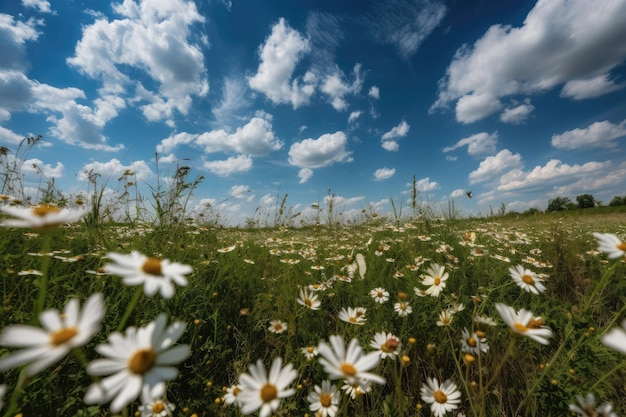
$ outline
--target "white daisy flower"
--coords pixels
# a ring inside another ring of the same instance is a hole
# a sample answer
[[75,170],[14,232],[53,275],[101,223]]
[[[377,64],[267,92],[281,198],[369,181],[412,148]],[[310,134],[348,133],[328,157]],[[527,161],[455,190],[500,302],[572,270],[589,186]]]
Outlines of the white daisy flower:
[[316,417],[333,417],[337,414],[340,397],[340,393],[337,389],[336,385],[331,385],[331,381],[323,380],[321,387],[315,384],[314,391],[309,393],[307,400],[310,404],[309,409],[314,412]]
[[381,359],[391,358],[395,360],[395,357],[398,356],[402,348],[402,344],[397,336],[396,336],[391,333],[383,332],[379,332],[374,335],[374,338],[370,344],[371,347],[377,349]]
[[401,317],[405,317],[412,313],[412,308],[408,302],[398,302],[394,304],[394,311]]
[[367,382],[364,386],[358,383],[354,383],[350,384],[347,383],[342,386],[341,389],[354,400],[372,391],[371,383]]
[[581,417],[617,417],[617,413],[613,412],[613,407],[611,403],[604,403],[600,406],[596,408],[595,405],[596,401],[594,396],[592,393],[588,393],[585,398],[579,395],[576,397],[579,404],[570,404],[568,409]]
[[28,363],[24,371],[27,376],[32,376],[44,369],[56,363],[70,352],[73,348],[85,345],[100,330],[105,311],[104,299],[102,293],[95,293],[89,297],[85,303],[81,313],[78,299],[73,298],[68,301],[62,314],[53,309],[43,311],[39,316],[39,321],[43,328],[26,325],[12,325],[5,328],[0,335],[0,345],[10,347],[23,347],[25,348],[0,359],[0,372],[15,368]]
[[83,209],[75,209],[61,208],[51,205],[40,205],[29,208],[5,205],[0,207],[1,211],[18,219],[11,219],[0,222],[0,226],[19,228],[45,229],[54,228],[67,223],[72,223],[78,220],[87,214],[89,210]]
[[592,234],[598,241],[599,246],[598,249],[600,251],[606,253],[609,258],[614,259],[626,256],[626,243],[624,242],[614,234],[606,233],[596,233],[598,232]]
[[132,251],[129,255],[126,255],[113,252],[107,254],[108,258],[112,259],[115,263],[107,264],[103,266],[103,270],[107,273],[117,275],[123,278],[124,284],[131,286],[143,284],[145,296],[153,296],[157,291],[166,299],[172,298],[175,292],[173,282],[181,286],[187,286],[187,279],[183,276],[192,272],[191,266],[165,260],[159,260],[154,258],[150,258],[136,251]]
[[172,416],[172,411],[176,409],[175,405],[163,399],[164,391],[164,384],[159,384],[150,390],[145,385],[142,394],[142,405],[138,407],[138,411],[141,413],[141,417],[165,417]]
[[273,333],[278,334],[284,333],[287,329],[288,325],[280,320],[272,320],[271,322],[270,320],[270,325],[268,328],[269,331]]
[[448,326],[450,325],[453,319],[454,313],[454,311],[450,309],[445,309],[447,310],[443,310],[439,313],[437,323],[436,321],[437,326],[443,327]]
[[517,265],[517,266],[509,268],[510,276],[519,287],[528,292],[536,294],[543,292],[546,288],[543,284],[543,279],[541,278],[535,273],[530,270],[525,268],[521,265]]
[[379,375],[373,373],[367,372],[377,366],[381,360],[378,352],[364,353],[357,339],[352,339],[348,346],[347,351],[343,337],[338,335],[334,335],[329,337],[330,345],[325,342],[321,342],[318,347],[318,351],[322,357],[319,360],[330,379],[344,379],[351,385],[358,384],[365,387],[369,381],[381,384],[385,384],[385,379]]
[[128,327],[123,335],[117,331],[108,336],[109,344],[101,344],[96,347],[96,351],[107,358],[97,359],[88,364],[87,371],[90,375],[99,376],[110,375],[90,385],[84,398],[85,404],[102,404],[112,400],[110,408],[113,413],[117,413],[128,404],[136,399],[144,388],[151,390],[165,381],[175,379],[178,374],[178,370],[172,366],[181,362],[189,355],[190,349],[188,345],[173,346],[186,330],[183,322],[175,322],[167,327],[167,315],[163,313],[158,316],[156,320],[141,328]]
[[287,364],[283,369],[281,356],[273,360],[270,370],[268,374],[261,360],[257,361],[256,365],[252,364],[249,367],[250,374],[245,373],[240,375],[239,380],[239,384],[243,389],[238,395],[238,399],[241,403],[241,409],[242,414],[249,414],[259,409],[259,417],[267,417],[277,411],[283,398],[291,396],[295,393],[295,389],[291,388],[287,390],[287,386],[293,382],[298,376],[298,372],[294,369],[292,364]]
[[343,307],[340,311],[338,315],[339,319],[346,322],[357,325],[363,325],[366,320],[365,315],[366,309],[361,307],[354,308],[350,307],[347,308]]
[[305,356],[308,361],[310,361],[316,356],[320,353],[319,352],[315,346],[306,346],[308,347],[301,348],[301,351]]
[[376,287],[378,288],[375,288],[370,291],[370,295],[374,300],[376,302],[380,304],[382,304],[389,300],[390,293],[381,287]]
[[601,337],[601,342],[605,345],[621,353],[626,355],[626,319],[622,323],[622,328],[616,327],[612,329]]
[[488,353],[489,347],[486,342],[486,338],[478,336],[477,332],[470,333],[466,327],[462,333],[461,343],[462,345],[461,349],[464,352],[476,354],[483,353]]
[[316,294],[309,294],[307,287],[302,289],[300,289],[299,296],[297,302],[307,308],[313,310],[319,310],[321,307],[321,302]]
[[239,398],[239,394],[242,392],[242,388],[239,384],[234,384],[227,388],[225,393],[222,398],[226,406],[227,405],[234,405],[240,408],[242,404]]
[[442,417],[448,412],[456,409],[460,403],[461,393],[458,391],[457,386],[448,379],[443,384],[439,384],[437,378],[427,378],[426,385],[421,388],[420,393],[422,400],[431,405],[431,412],[437,417]]
[[516,312],[515,309],[504,304],[496,303],[495,306],[498,312],[502,318],[515,334],[528,337],[540,343],[545,345],[549,344],[549,340],[553,335],[552,331],[548,327],[544,326],[534,317],[532,312],[522,309]]
[[449,275],[445,270],[445,267],[435,263],[431,264],[425,275],[423,276],[422,285],[429,286],[429,287],[425,292],[430,295],[434,297],[438,297],[445,286]]

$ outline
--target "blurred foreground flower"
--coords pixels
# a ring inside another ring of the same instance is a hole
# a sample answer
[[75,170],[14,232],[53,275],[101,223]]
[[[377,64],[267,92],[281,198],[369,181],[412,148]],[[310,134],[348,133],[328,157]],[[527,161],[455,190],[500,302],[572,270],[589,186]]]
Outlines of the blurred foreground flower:
[[110,408],[113,413],[117,413],[128,404],[136,399],[143,390],[164,389],[164,381],[175,379],[178,374],[178,370],[171,366],[181,362],[189,355],[190,351],[188,344],[172,347],[185,331],[185,325],[181,322],[175,322],[166,328],[167,316],[163,313],[158,316],[156,320],[141,328],[130,327],[126,329],[125,336],[116,331],[108,336],[109,344],[101,344],[96,347],[96,351],[107,358],[103,359],[97,359],[88,364],[87,371],[90,375],[98,376],[111,375],[90,385],[84,399],[86,404],[100,404],[105,403],[113,399]]
[[81,313],[78,299],[74,298],[70,299],[66,305],[62,314],[53,309],[43,311],[39,316],[39,320],[43,328],[24,325],[12,325],[5,328],[0,336],[0,345],[11,347],[23,347],[25,348],[0,359],[0,372],[30,363],[25,369],[25,375],[31,376],[54,364],[67,355],[73,348],[85,345],[101,328],[101,321],[105,313],[104,299],[101,293],[94,293],[85,303]]
[[1,386],[0,384],[0,410],[2,410],[3,406],[3,402],[4,396],[6,392],[6,385],[2,384]]
[[427,378],[426,385],[422,386],[420,393],[422,400],[431,405],[431,412],[437,417],[442,417],[448,412],[456,409],[461,401],[461,394],[458,390],[456,385],[448,379],[443,384],[439,384],[437,378]]
[[578,416],[583,417],[617,417],[617,413],[613,412],[613,407],[611,403],[605,403],[596,408],[595,405],[595,398],[592,393],[588,393],[585,398],[579,395],[576,397],[579,404],[570,404],[569,409],[573,412],[577,413]]
[[549,344],[548,339],[553,336],[551,329],[542,325],[535,319],[532,312],[522,309],[517,312],[511,307],[500,303],[496,303],[495,307],[502,318],[515,334],[528,337],[540,343],[545,345]]
[[330,379],[345,379],[349,384],[353,385],[358,384],[364,388],[371,382],[381,384],[385,384],[385,379],[379,375],[368,372],[379,364],[380,360],[379,352],[371,352],[365,355],[356,338],[351,340],[346,351],[345,343],[343,337],[338,335],[333,335],[329,337],[330,345],[325,342],[321,342],[318,347],[318,351],[322,357],[318,361],[324,368]]
[[187,279],[183,276],[192,272],[191,266],[165,260],[159,260],[154,258],[150,258],[136,251],[133,251],[128,255],[111,252],[106,255],[116,263],[103,265],[103,270],[107,273],[117,275],[123,277],[124,284],[131,286],[144,284],[144,292],[146,296],[152,296],[158,291],[166,299],[172,298],[175,292],[173,282],[181,286],[187,286]]
[[291,388],[287,390],[287,386],[293,382],[298,375],[292,364],[287,364],[283,369],[281,356],[273,360],[268,376],[268,374],[261,360],[257,360],[256,365],[253,364],[249,365],[250,374],[245,373],[240,375],[239,380],[239,384],[241,391],[237,397],[241,404],[241,411],[243,415],[252,413],[260,408],[259,417],[267,417],[277,411],[283,398],[291,396],[295,393],[295,389]]
[[84,209],[73,209],[61,208],[51,205],[40,205],[29,208],[12,206],[1,206],[0,211],[15,217],[18,219],[3,220],[0,225],[6,227],[44,229],[52,229],[66,223],[74,223],[89,212]]
[[616,235],[608,233],[596,233],[598,232],[592,234],[598,241],[599,246],[598,249],[600,251],[606,253],[609,258],[614,259],[626,256],[626,243],[621,241]]
[[626,355],[626,319],[622,323],[622,327],[616,327],[612,329],[604,335],[602,336],[601,340],[603,344],[611,348],[616,350],[621,353]]

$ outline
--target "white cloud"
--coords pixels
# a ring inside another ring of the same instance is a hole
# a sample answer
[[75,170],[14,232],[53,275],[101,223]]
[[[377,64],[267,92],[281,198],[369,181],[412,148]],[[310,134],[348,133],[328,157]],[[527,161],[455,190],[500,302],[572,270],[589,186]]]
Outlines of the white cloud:
[[[440,188],[440,184],[435,181],[430,181],[430,177],[426,177],[421,179],[416,182],[416,190],[419,192],[424,192],[433,191]],[[412,183],[411,186],[412,188]]]
[[450,193],[450,198],[458,198],[464,196],[466,193],[467,192],[463,189],[457,189]]
[[19,135],[16,133],[8,129],[1,126],[0,127],[0,143],[2,143],[12,145],[16,145],[20,143],[23,138],[23,136]]
[[599,8],[599,2],[586,0],[556,1],[539,0],[527,16],[521,28],[494,24],[472,45],[465,45],[457,51],[440,84],[439,97],[430,110],[447,107],[448,103],[457,100],[457,119],[467,123],[481,119],[497,111],[499,98],[520,94],[540,93],[570,81],[583,81],[568,85],[562,94],[578,98],[589,97],[609,91],[606,80],[610,79],[609,73],[624,61],[626,54],[626,3],[622,0],[603,0]]
[[385,140],[387,141],[382,141],[381,144],[382,148],[386,150],[391,152],[395,152],[399,150],[399,144],[397,141],[393,140]]
[[528,98],[523,104],[520,104],[514,107],[508,107],[501,113],[500,117],[500,121],[511,124],[515,124],[515,125],[524,123],[530,114],[535,108],[531,103]]
[[273,103],[291,103],[294,109],[307,104],[315,89],[316,80],[312,72],[308,72],[301,78],[297,77],[292,79],[293,73],[297,64],[305,53],[310,52],[309,41],[298,32],[287,24],[283,17],[272,28],[270,36],[266,39],[264,44],[259,47],[260,63],[256,74],[248,80],[251,89],[264,93]]
[[348,84],[344,79],[345,77],[338,67],[330,74],[326,76],[320,88],[322,92],[329,96],[331,104],[335,110],[340,111],[344,110],[349,106],[344,96],[351,94],[355,94],[359,93],[362,87],[361,66],[360,64],[356,64],[353,69],[352,77],[353,79],[351,84]]
[[25,7],[30,7],[38,9],[39,12],[44,13],[51,13],[50,3],[48,1],[44,0],[22,0],[22,5]]
[[399,146],[398,142],[394,139],[401,137],[405,137],[409,132],[410,126],[404,119],[400,124],[394,127],[389,131],[383,134],[381,138],[381,145],[385,150],[390,151],[399,151]]
[[0,56],[2,56],[0,63],[0,70],[19,69],[23,69],[27,66],[24,61],[26,53],[24,44],[28,41],[33,41],[37,39],[40,33],[37,29],[37,26],[41,25],[43,21],[31,18],[26,21],[15,21],[13,16],[4,13],[0,13]]
[[353,123],[360,117],[361,113],[361,111],[352,111],[348,118],[348,123]]
[[454,145],[444,148],[442,152],[446,153],[452,151],[460,147],[467,146],[468,155],[476,156],[487,154],[495,152],[498,140],[498,136],[497,132],[490,134],[482,132],[460,140]]
[[235,185],[230,188],[228,193],[229,197],[232,197],[237,199],[244,200],[247,202],[251,202],[255,196],[249,186],[245,185]]
[[298,174],[299,180],[299,184],[302,184],[307,182],[313,175],[313,171],[309,168],[303,168],[299,170]]
[[326,195],[324,198],[324,204],[328,204],[331,198],[333,199],[333,204],[335,207],[344,206],[348,206],[356,204],[361,202],[365,200],[365,197],[363,196],[350,197],[348,198],[338,195],[332,196]]
[[371,97],[375,99],[379,99],[380,97],[380,92],[379,87],[375,86],[372,86],[367,94]]
[[385,180],[391,178],[395,174],[396,170],[395,168],[388,168],[384,167],[386,168],[381,168],[376,170],[373,175],[374,175],[374,180],[377,181]]
[[55,167],[49,164],[44,164],[44,162],[36,158],[35,158],[24,161],[22,164],[22,172],[27,175],[31,174],[38,175],[42,175],[48,179],[55,178],[59,178],[63,176],[65,170],[65,166],[61,162],[57,162]]
[[602,74],[592,78],[583,80],[573,80],[566,83],[563,87],[561,93],[561,97],[568,97],[576,100],[580,100],[597,97],[603,95],[622,89],[626,84],[626,83],[621,83],[617,84],[612,80],[610,80],[608,74]]
[[193,143],[197,139],[198,135],[185,132],[181,132],[173,135],[163,140],[157,145],[156,150],[159,153],[168,153],[179,146]]
[[137,179],[138,182],[144,182],[154,177],[154,174],[146,162],[141,160],[140,161],[136,161],[128,165],[123,165],[118,159],[114,158],[107,162],[92,162],[84,165],[78,175],[78,178],[83,181],[87,180],[86,172],[91,172],[99,174],[105,183],[109,180],[118,178],[128,171],[133,172],[133,176]]
[[447,11],[446,6],[441,2],[429,0],[390,0],[377,3],[376,9],[366,18],[365,24],[369,33],[380,43],[394,46],[403,58],[408,59],[413,56],[423,42],[442,21]]
[[522,167],[521,158],[521,154],[512,154],[508,149],[504,149],[494,156],[490,156],[483,160],[475,171],[470,172],[469,177],[469,183],[474,184],[486,181],[497,176],[498,175],[511,170]]
[[220,151],[225,152],[231,152],[248,154],[254,156],[264,156],[273,151],[281,149],[283,145],[282,141],[276,138],[272,130],[272,124],[267,120],[257,117],[253,117],[247,124],[241,127],[237,128],[235,132],[231,134],[222,129],[204,133],[198,136],[195,142],[198,146],[202,146],[207,154]]
[[268,193],[264,195],[259,199],[259,205],[268,207],[270,206],[276,202],[276,195],[275,195],[271,193]]
[[552,136],[551,143],[555,148],[572,150],[579,149],[604,148],[613,149],[617,147],[616,139],[622,138],[626,136],[626,119],[617,125],[605,120],[606,121],[596,122],[583,129],[578,128],[559,134]]
[[238,120],[237,113],[250,105],[250,102],[246,95],[248,91],[246,82],[238,78],[225,78],[222,90],[222,98],[219,105],[213,107],[211,111],[215,119],[215,125],[219,128],[228,128]]
[[247,155],[239,155],[235,157],[230,157],[225,160],[204,161],[203,168],[219,176],[226,177],[236,173],[249,171],[253,165],[253,161],[251,157]]
[[582,193],[594,193],[600,190],[606,193],[606,198],[610,198],[615,195],[622,195],[623,189],[624,177],[626,177],[626,163],[622,163],[619,167],[614,167],[607,163],[605,169],[593,175],[583,175],[576,181],[562,186],[554,187],[552,194],[555,196],[572,195],[576,195]]
[[[186,116],[192,104],[192,96],[204,97],[209,90],[203,53],[198,45],[189,41],[193,34],[193,26],[206,20],[199,14],[194,1],[174,0],[165,2],[157,0],[127,0],[113,5],[113,11],[122,18],[110,21],[101,15],[93,24],[83,27],[83,35],[76,45],[75,55],[67,60],[69,64],[91,78],[103,80],[103,87],[100,91],[106,94],[123,94],[129,85],[135,84],[137,96],[131,101],[136,102],[149,101],[142,107],[145,117],[152,121],[164,120],[173,125],[174,110]],[[133,71],[145,72],[158,86],[158,92],[149,91],[143,84],[134,81]]]
[[346,149],[347,141],[346,135],[343,132],[339,131],[332,134],[325,134],[316,139],[306,139],[300,142],[296,142],[291,145],[289,152],[289,163],[300,168],[318,168],[341,162],[352,162],[351,152]]

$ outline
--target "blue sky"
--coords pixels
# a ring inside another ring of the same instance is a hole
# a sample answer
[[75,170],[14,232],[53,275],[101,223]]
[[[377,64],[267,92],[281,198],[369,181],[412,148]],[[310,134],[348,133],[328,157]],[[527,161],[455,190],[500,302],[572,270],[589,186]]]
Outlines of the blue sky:
[[446,210],[450,200],[463,215],[487,214],[505,204],[507,210],[545,209],[550,198],[588,193],[607,204],[613,196],[626,194],[626,24],[626,0],[563,0],[503,2],[499,0],[259,1],[126,0],[121,2],[24,0],[0,3],[0,145],[13,150],[23,137],[41,134],[45,140],[22,159],[26,190],[36,201],[41,171],[69,196],[87,192],[86,170],[98,173],[110,199],[124,192],[123,171],[131,170],[145,198],[158,183],[166,184],[179,164],[192,167],[191,177],[205,176],[190,205],[199,210],[209,202],[229,224],[239,223],[261,206],[261,212],[272,211],[278,197],[288,193],[287,206],[310,217],[313,202],[324,207],[329,188],[335,196],[335,211],[348,220],[365,209],[382,213],[391,211],[390,200],[407,211],[413,177],[417,180],[418,201],[436,210]]

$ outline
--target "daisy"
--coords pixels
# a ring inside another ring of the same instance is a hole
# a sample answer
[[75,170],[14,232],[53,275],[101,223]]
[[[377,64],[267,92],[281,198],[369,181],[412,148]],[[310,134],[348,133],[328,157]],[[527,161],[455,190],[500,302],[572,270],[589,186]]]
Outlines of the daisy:
[[521,265],[517,265],[517,266],[509,268],[509,270],[511,277],[518,286],[524,290],[536,294],[543,292],[546,288],[543,284],[543,279],[537,276],[537,274],[525,268]]
[[405,317],[412,313],[412,308],[408,302],[398,302],[394,304],[394,311],[401,317]]
[[343,307],[340,311],[338,315],[339,319],[346,322],[357,325],[363,325],[366,320],[365,315],[366,309],[361,307],[354,308],[350,307],[347,308]]
[[336,385],[331,385],[331,381],[323,380],[321,387],[315,384],[314,391],[309,393],[307,400],[310,404],[309,409],[314,412],[316,417],[334,417],[338,410],[338,406],[340,399],[340,393],[337,389]]
[[439,384],[437,378],[427,378],[426,385],[421,388],[420,393],[422,400],[431,405],[431,412],[437,417],[442,417],[448,412],[456,409],[461,401],[460,399],[461,395],[457,388],[457,386],[448,379],[443,384]]
[[377,303],[382,304],[389,300],[389,292],[385,290],[385,289],[381,287],[376,287],[378,288],[375,288],[370,291],[370,295],[374,300]]
[[588,393],[585,398],[577,394],[577,398],[578,404],[570,404],[569,409],[581,417],[617,417],[617,413],[613,412],[613,407],[611,403],[604,403],[600,406],[596,408],[595,405],[595,398],[592,393]]
[[307,361],[311,361],[313,358],[319,354],[319,352],[315,346],[306,346],[308,347],[301,348],[301,352],[306,356]]
[[272,320],[269,327],[268,328],[269,331],[276,334],[280,334],[286,331],[288,326],[280,320]]
[[185,331],[185,325],[181,322],[175,322],[167,327],[167,315],[163,313],[158,316],[156,320],[141,328],[128,327],[124,335],[116,331],[108,336],[108,344],[101,344],[96,347],[96,351],[107,358],[93,360],[87,366],[87,372],[94,376],[108,376],[90,385],[84,398],[85,404],[101,404],[112,400],[110,407],[111,412],[116,413],[138,397],[143,389],[153,390],[157,385],[164,385],[163,381],[175,379],[178,374],[178,370],[172,366],[181,362],[188,357],[190,350],[189,345],[180,345],[172,347]]
[[593,233],[593,235],[598,241],[599,246],[598,249],[600,251],[606,253],[609,258],[614,259],[626,256],[626,243],[622,242],[620,238],[613,234],[607,233]]
[[612,329],[601,337],[601,342],[605,345],[623,354],[626,354],[626,319],[622,323],[622,328],[616,327]]
[[312,310],[319,310],[321,307],[321,303],[319,300],[317,295],[313,294],[310,295],[306,287],[302,289],[300,289],[299,296],[297,300],[298,303]]
[[25,270],[18,272],[17,276],[25,276],[30,275],[43,276],[43,274],[42,272],[37,270],[29,269],[30,270]]
[[24,372],[29,377],[56,363],[68,354],[73,348],[85,345],[100,330],[105,311],[104,299],[102,293],[95,293],[89,297],[85,303],[81,313],[78,299],[74,298],[70,299],[66,305],[62,314],[53,309],[43,311],[39,316],[39,321],[43,328],[24,325],[12,325],[5,328],[0,335],[0,345],[11,347],[23,347],[25,348],[0,359],[0,372],[29,363]]
[[61,208],[51,205],[40,205],[28,208],[4,205],[0,207],[0,211],[18,218],[2,221],[0,226],[20,228],[45,229],[52,229],[66,223],[72,223],[77,221],[89,212],[85,209],[73,209]]
[[241,403],[241,412],[245,415],[260,409],[259,417],[267,417],[278,410],[282,399],[291,396],[295,393],[295,389],[291,388],[287,390],[287,386],[293,382],[298,376],[298,372],[294,369],[292,364],[287,364],[283,369],[281,357],[277,357],[273,361],[268,375],[262,361],[259,359],[256,364],[249,365],[250,374],[244,373],[240,375],[239,381],[242,391],[238,394],[238,398]]
[[371,347],[377,349],[381,359],[391,358],[391,359],[395,360],[395,357],[398,356],[402,348],[402,345],[398,337],[390,333],[382,332],[374,334],[374,338],[370,344]]
[[242,404],[240,400],[239,395],[242,391],[242,387],[238,384],[234,384],[227,388],[225,393],[222,399],[226,405],[231,405],[233,404],[238,407],[241,407]]
[[217,252],[220,253],[228,253],[236,249],[237,245],[232,245],[230,246],[224,247],[217,249]]
[[349,384],[344,384],[341,389],[354,400],[354,399],[358,398],[367,393],[371,392],[372,390],[371,384],[369,382],[364,386],[357,383]]
[[438,321],[436,322],[437,326],[443,327],[448,326],[451,324],[454,314],[453,310],[447,309],[442,311],[441,311],[438,316]]
[[465,328],[462,333],[461,344],[463,344],[461,348],[463,352],[472,353],[474,354],[485,353],[489,350],[489,346],[486,342],[486,338],[480,336],[474,331],[471,336],[467,328]]
[[366,372],[378,366],[380,360],[380,356],[378,352],[371,352],[365,355],[356,338],[352,339],[346,350],[346,346],[343,337],[338,335],[333,335],[329,337],[330,345],[322,341],[317,348],[322,357],[318,361],[324,367],[324,371],[328,374],[330,379],[344,379],[351,385],[358,384],[365,387],[369,381],[381,384],[385,384],[385,379],[377,374]]
[[117,275],[123,277],[124,284],[131,286],[143,284],[145,296],[152,296],[158,291],[164,298],[168,299],[172,298],[175,292],[173,282],[181,286],[187,286],[187,279],[183,276],[192,272],[191,266],[165,260],[159,260],[154,258],[150,258],[136,251],[132,251],[129,255],[126,255],[113,252],[107,254],[108,258],[112,259],[115,263],[103,265],[103,268],[106,273]]
[[164,417],[171,416],[172,412],[175,408],[174,404],[170,403],[162,398],[164,393],[164,388],[163,384],[159,384],[151,390],[144,388],[142,392],[142,405],[138,407],[138,411],[141,413],[141,417]]
[[436,263],[433,263],[429,268],[424,276],[424,278],[421,283],[426,286],[430,286],[426,291],[426,293],[434,297],[438,297],[443,289],[446,285],[446,281],[449,275],[446,271],[444,274],[445,268]]
[[553,336],[551,329],[538,323],[538,320],[534,317],[532,312],[522,309],[516,312],[514,308],[498,303],[496,303],[495,307],[502,318],[515,334],[528,337],[540,343],[545,345],[549,344],[548,339]]

